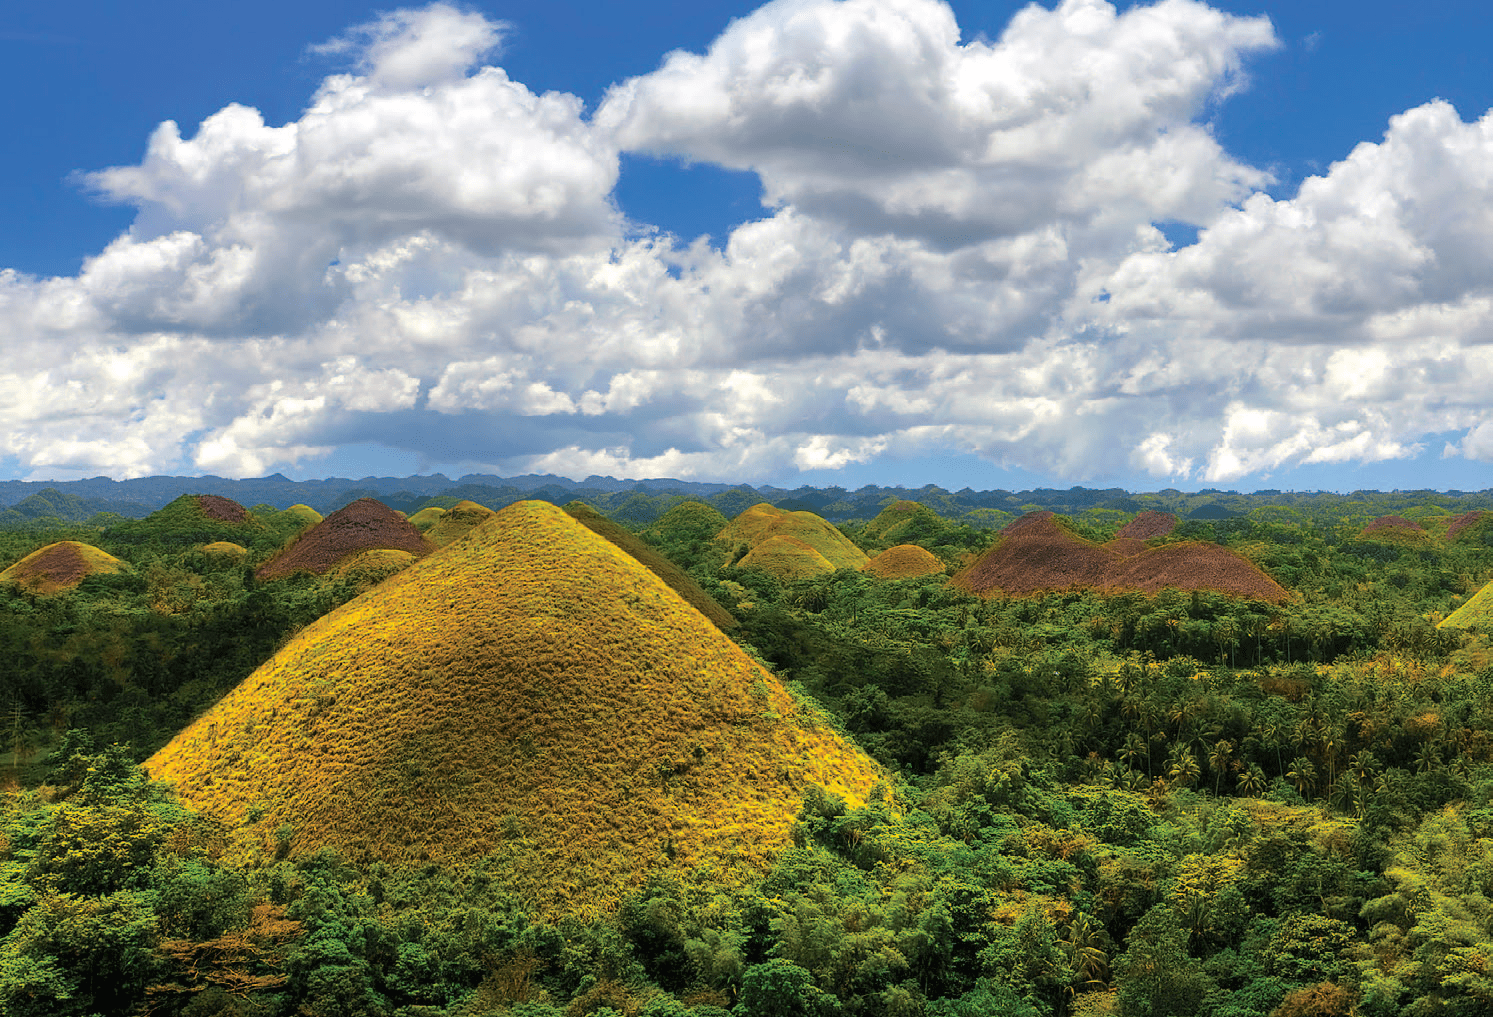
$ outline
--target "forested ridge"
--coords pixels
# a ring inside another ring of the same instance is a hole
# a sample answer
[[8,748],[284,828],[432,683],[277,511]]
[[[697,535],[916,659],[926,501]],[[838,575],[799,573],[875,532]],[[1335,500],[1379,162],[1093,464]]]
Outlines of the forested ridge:
[[[715,535],[759,496],[731,488],[695,500],[662,490],[595,490],[586,501],[686,575],[738,623],[724,630],[888,769],[894,779],[860,808],[807,784],[793,842],[752,885],[727,889],[686,872],[655,880],[603,919],[545,916],[499,890],[492,858],[407,868],[288,850],[296,831],[285,827],[252,859],[230,851],[234,831],[190,809],[136,766],[315,619],[359,594],[373,580],[348,573],[257,581],[254,571],[307,527],[305,515],[257,504],[243,524],[206,518],[181,499],[148,517],[29,515],[0,531],[0,570],[53,541],[80,540],[130,566],[53,595],[0,583],[0,769],[8,782],[0,860],[0,1014],[696,1015],[1149,1015],[1480,1014],[1493,1009],[1493,651],[1483,627],[1437,626],[1493,579],[1493,517],[1488,494],[1019,492],[983,505],[972,492],[784,492],[779,508],[822,514],[869,557],[901,544],[929,550],[944,571],[902,580],[848,568],[794,580],[740,564],[751,549]],[[1282,604],[1170,589],[1153,596],[1070,589],[1025,596],[975,596],[947,584],[1024,511],[1055,510],[1073,535],[1104,544],[1142,511],[1170,511],[1180,522],[1151,546],[1204,540],[1242,555],[1290,593]],[[406,513],[459,500],[445,493],[394,505]],[[203,550],[216,541],[244,548],[241,557]]]

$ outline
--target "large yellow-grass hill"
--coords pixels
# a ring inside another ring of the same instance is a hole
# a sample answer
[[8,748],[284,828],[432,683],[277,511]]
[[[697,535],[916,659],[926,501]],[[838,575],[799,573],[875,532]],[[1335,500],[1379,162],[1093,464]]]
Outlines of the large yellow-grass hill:
[[1437,624],[1437,628],[1450,628],[1493,627],[1493,582],[1485,585],[1454,611]]
[[899,579],[914,578],[944,572],[944,565],[935,555],[918,545],[900,544],[892,547],[868,561],[862,570],[884,579]]
[[[717,534],[716,539],[734,546],[745,544],[752,552],[765,542],[778,537],[790,538],[811,548],[834,568],[860,569],[869,559],[867,555],[828,521],[809,511],[785,511],[765,502],[744,510]],[[786,554],[786,548],[779,548],[773,555]]]
[[129,567],[124,562],[94,546],[75,541],[62,541],[47,545],[31,553],[0,573],[0,583],[14,584],[31,592],[48,595],[75,588],[88,575],[117,573]]
[[268,848],[285,824],[293,856],[332,844],[353,860],[460,863],[495,854],[506,886],[545,914],[594,913],[614,906],[624,894],[665,869],[728,882],[751,878],[787,845],[804,787],[813,782],[857,804],[883,776],[879,770],[643,565],[553,505],[523,501],[311,625],[146,763],[151,775],[173,782],[191,806],[236,825],[254,819],[249,836]]

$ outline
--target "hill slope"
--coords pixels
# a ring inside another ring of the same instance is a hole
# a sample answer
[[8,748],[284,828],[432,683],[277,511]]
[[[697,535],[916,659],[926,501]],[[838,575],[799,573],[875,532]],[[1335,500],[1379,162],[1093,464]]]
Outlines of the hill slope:
[[[426,536],[440,548],[462,537],[494,515],[493,511],[475,502],[467,500],[459,502],[446,511],[442,512],[426,532]],[[417,517],[410,520],[418,528],[420,524]]]
[[33,552],[0,573],[0,582],[14,584],[24,589],[47,595],[74,588],[87,576],[97,574],[114,574],[129,568],[126,564],[101,549],[75,541],[62,541],[47,545]]
[[868,561],[862,570],[884,579],[903,579],[935,574],[943,571],[944,565],[935,555],[918,545],[900,544],[892,547]]
[[807,782],[860,801],[882,775],[869,759],[801,708],[778,682],[636,560],[548,503],[520,501],[463,539],[429,556],[311,625],[146,763],[152,775],[174,782],[191,806],[236,823],[252,808],[266,843],[284,823],[293,830],[289,850],[298,856],[332,844],[354,859],[380,858],[395,864],[459,863],[494,854],[505,886],[547,914],[602,911],[657,872],[707,867],[713,880],[732,881],[756,873],[786,844]]
[[743,511],[718,533],[716,539],[735,545],[743,543],[755,550],[759,544],[773,537],[789,537],[807,544],[835,568],[859,569],[869,560],[867,555],[839,531],[835,526],[816,514],[806,511],[787,512],[765,502],[754,505]]

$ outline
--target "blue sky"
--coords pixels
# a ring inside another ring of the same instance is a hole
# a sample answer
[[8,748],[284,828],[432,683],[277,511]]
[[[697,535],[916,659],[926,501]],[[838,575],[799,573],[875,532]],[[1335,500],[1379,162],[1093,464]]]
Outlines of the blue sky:
[[532,470],[796,483],[1282,488],[1491,487],[1493,282],[1477,231],[1493,220],[1489,162],[1493,15],[1475,3],[1055,5],[883,0],[603,4],[574,0],[405,7],[270,2],[246,7],[179,3],[36,5],[10,12],[0,30],[0,73],[14,101],[0,111],[10,157],[0,163],[0,327],[9,338],[2,473],[35,478],[173,473],[328,475]]

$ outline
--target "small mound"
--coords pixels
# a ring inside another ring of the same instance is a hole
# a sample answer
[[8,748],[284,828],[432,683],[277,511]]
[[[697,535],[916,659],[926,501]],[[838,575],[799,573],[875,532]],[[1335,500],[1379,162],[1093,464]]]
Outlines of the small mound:
[[948,522],[933,511],[917,501],[902,500],[893,502],[866,525],[865,534],[870,539],[884,542],[907,543],[935,534],[948,527]]
[[409,521],[419,530],[424,533],[434,526],[446,512],[445,508],[437,506],[426,506],[418,511],[413,515],[408,517]]
[[38,594],[49,595],[74,588],[90,575],[119,573],[129,567],[124,562],[94,546],[75,541],[62,541],[47,545],[33,552],[0,573],[0,583],[8,583]]
[[778,535],[769,537],[759,543],[745,556],[737,562],[737,567],[745,569],[759,569],[773,575],[782,580],[800,579],[835,572],[837,567],[816,549],[807,543],[795,537]]
[[1420,540],[1428,536],[1427,532],[1417,523],[1399,516],[1390,515],[1377,518],[1365,526],[1358,534],[1359,539]]
[[728,524],[728,520],[713,506],[697,501],[685,501],[675,505],[646,528],[645,532],[667,543],[678,543],[692,541],[710,541]]
[[238,559],[244,558],[248,553],[248,549],[241,545],[227,541],[216,541],[202,546],[201,551],[208,555],[228,557]]
[[1148,549],[1146,541],[1136,537],[1117,537],[1101,545],[1103,549],[1110,551],[1124,559],[1139,554]]
[[494,515],[493,511],[473,501],[463,500],[441,514],[426,535],[439,547],[443,547],[466,535]]
[[1436,628],[1447,628],[1462,629],[1476,627],[1488,628],[1493,619],[1493,582],[1484,586],[1476,593],[1438,624]]
[[361,592],[406,568],[417,560],[416,556],[407,551],[388,549],[376,549],[361,552],[343,560],[329,574],[329,578],[344,580],[353,583]]
[[739,626],[736,619],[688,575],[671,561],[646,544],[637,536],[599,513],[582,501],[573,501],[565,506],[564,511],[593,532],[607,540],[629,555],[666,583],[688,603],[707,617],[719,628],[726,629]]
[[274,580],[303,570],[323,576],[345,559],[364,551],[381,549],[406,551],[418,557],[435,549],[408,521],[380,502],[368,497],[354,502],[328,516],[259,568],[255,577],[261,580]]
[[249,522],[249,512],[240,504],[228,498],[215,495],[195,495],[197,504],[206,518],[216,521],[239,524]]
[[1455,517],[1450,522],[1446,531],[1446,539],[1455,539],[1463,532],[1475,526],[1493,514],[1484,510],[1475,510]]
[[901,579],[914,578],[943,572],[943,564],[930,552],[918,545],[902,544],[890,548],[868,561],[861,570],[885,579]]
[[950,580],[953,586],[977,594],[1005,593],[1021,595],[1097,585],[1118,556],[1099,545],[1074,535],[1059,523],[1052,512],[1040,511],[1024,515],[1007,526],[1000,541],[973,564]]
[[656,877],[708,880],[712,888],[747,884],[789,845],[805,787],[813,782],[858,807],[884,775],[874,763],[794,699],[782,685],[632,557],[551,504],[531,501],[510,505],[478,530],[312,623],[145,764],[153,777],[173,782],[187,804],[240,830],[237,851],[257,843],[273,851],[276,831],[288,828],[290,857],[306,857],[329,845],[357,863],[378,859],[392,865],[467,864],[486,856],[498,885],[544,916],[597,915]]
[[789,537],[808,545],[831,564],[833,569],[845,568],[860,569],[869,557],[828,521],[813,513],[805,511],[787,512],[765,502],[751,507],[741,513],[717,534],[716,539],[734,544],[745,543],[751,550],[772,537]]
[[1142,540],[1169,535],[1175,528],[1179,520],[1173,513],[1158,511],[1146,511],[1141,513],[1120,529],[1116,534],[1116,538],[1134,538]]
[[1122,560],[1109,569],[1100,585],[1117,590],[1137,590],[1150,595],[1169,587],[1185,591],[1206,590],[1233,596],[1279,603],[1288,599],[1288,592],[1242,556],[1216,544],[1190,541],[1148,549],[1142,553]]
[[324,517],[316,510],[304,504],[297,503],[284,510],[285,514],[301,520],[304,524],[309,526],[322,522]]

